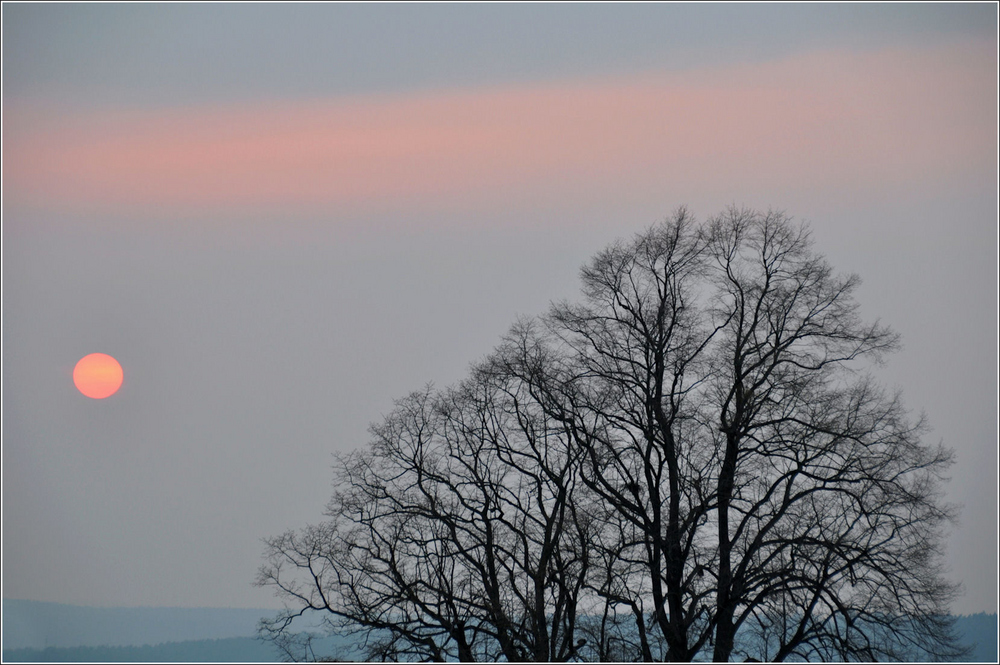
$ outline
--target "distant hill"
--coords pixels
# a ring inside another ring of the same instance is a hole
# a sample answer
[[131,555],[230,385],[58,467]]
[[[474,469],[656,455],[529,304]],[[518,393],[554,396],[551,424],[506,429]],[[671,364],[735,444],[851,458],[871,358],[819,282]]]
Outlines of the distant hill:
[[282,660],[281,654],[276,648],[257,639],[248,637],[172,642],[158,645],[134,646],[66,647],[56,648],[3,650],[3,662],[278,662]]
[[956,629],[964,643],[973,647],[969,662],[998,662],[998,614],[977,613],[970,615],[960,615],[956,617]]
[[257,609],[194,608],[98,608],[31,601],[2,599],[2,642],[4,657],[10,649],[44,649],[48,647],[111,646],[136,646],[185,641],[256,636],[257,622],[263,617],[275,614],[275,610]]
[[[95,608],[15,600],[3,600],[3,662],[274,662],[283,659],[273,645],[255,639],[257,623],[261,617],[272,615],[274,610],[159,608]],[[956,616],[956,628],[964,643],[972,646],[969,662],[997,662],[998,614],[979,614]],[[325,638],[314,643],[316,654],[358,658],[360,653],[344,651],[349,639]]]
[[[273,645],[255,638],[238,637],[221,639],[173,642],[155,645],[135,646],[63,647],[59,648],[3,650],[3,662],[282,662],[285,656]],[[356,660],[362,657],[361,653],[347,648],[343,639],[333,638],[317,639],[313,644],[314,653],[319,657],[331,657],[346,660]]]

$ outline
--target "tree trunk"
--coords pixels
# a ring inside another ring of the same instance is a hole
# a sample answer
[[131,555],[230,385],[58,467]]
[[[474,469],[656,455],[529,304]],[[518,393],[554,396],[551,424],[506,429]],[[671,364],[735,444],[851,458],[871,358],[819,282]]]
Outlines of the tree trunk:
[[718,492],[718,526],[719,560],[717,603],[716,610],[716,637],[712,661],[728,662],[733,648],[735,633],[733,622],[734,609],[732,595],[731,544],[729,537],[729,509],[734,486],[736,459],[738,448],[738,436],[734,433],[727,433],[726,451],[719,479]]

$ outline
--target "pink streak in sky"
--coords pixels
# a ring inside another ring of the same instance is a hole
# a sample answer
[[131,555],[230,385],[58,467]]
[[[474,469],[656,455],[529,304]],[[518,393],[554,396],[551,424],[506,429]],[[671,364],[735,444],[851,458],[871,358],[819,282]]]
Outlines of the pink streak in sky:
[[778,187],[850,192],[995,176],[996,114],[995,42],[932,48],[857,53],[838,51],[815,52],[780,61],[631,77],[480,89],[204,107],[108,110],[74,115],[71,109],[27,108],[10,101],[5,109],[4,194],[8,201],[32,207],[110,212],[254,210],[313,211],[491,202],[526,196],[550,200],[596,191],[622,194],[667,187],[676,192]]

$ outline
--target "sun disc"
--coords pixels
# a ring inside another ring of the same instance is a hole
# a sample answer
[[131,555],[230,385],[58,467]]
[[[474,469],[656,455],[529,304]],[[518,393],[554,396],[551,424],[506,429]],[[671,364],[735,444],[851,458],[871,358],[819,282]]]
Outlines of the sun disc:
[[118,391],[123,381],[123,370],[117,360],[109,355],[101,353],[91,353],[78,361],[73,372],[73,382],[82,394],[93,399],[104,399]]

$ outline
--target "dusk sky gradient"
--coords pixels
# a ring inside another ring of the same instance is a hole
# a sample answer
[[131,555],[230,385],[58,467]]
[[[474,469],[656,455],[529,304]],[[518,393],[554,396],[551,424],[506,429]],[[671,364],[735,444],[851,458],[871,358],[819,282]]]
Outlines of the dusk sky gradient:
[[[961,522],[947,538],[950,575],[966,586],[955,612],[997,611],[997,7],[989,3],[925,5],[137,5],[3,4],[3,597],[105,606],[270,607],[271,593],[251,586],[266,537],[319,520],[332,488],[332,455],[367,443],[367,428],[399,398],[429,382],[447,386],[493,348],[517,316],[541,314],[551,301],[577,297],[579,266],[611,241],[640,231],[684,204],[702,221],[732,204],[781,209],[811,225],[816,246],[839,271],[860,273],[862,313],[900,331],[904,345],[876,374],[930,421],[929,441],[942,441],[958,453],[946,498],[963,506]],[[125,370],[122,388],[107,400],[88,400],[72,386],[73,365],[92,351],[113,355]]]

